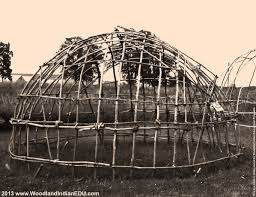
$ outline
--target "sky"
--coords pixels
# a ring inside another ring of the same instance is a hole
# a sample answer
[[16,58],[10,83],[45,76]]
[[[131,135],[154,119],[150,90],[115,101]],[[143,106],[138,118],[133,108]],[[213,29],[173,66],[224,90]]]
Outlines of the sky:
[[147,30],[152,32],[162,40],[177,48],[202,64],[218,75],[220,75],[227,67],[228,63],[237,57],[246,52],[256,48],[256,1],[252,0],[245,0],[241,1],[231,0],[217,0],[213,1],[201,0],[185,1],[179,0],[159,0],[155,1],[149,0],[126,0],[128,1],[114,0],[101,1],[93,0],[35,0],[0,0],[0,15],[1,19],[0,34],[0,41],[5,42],[9,42],[14,55],[12,59],[12,68],[14,73],[34,73],[43,63],[48,61],[56,52],[67,37],[80,36],[84,38],[101,33],[112,32],[117,25],[133,28],[137,30]]

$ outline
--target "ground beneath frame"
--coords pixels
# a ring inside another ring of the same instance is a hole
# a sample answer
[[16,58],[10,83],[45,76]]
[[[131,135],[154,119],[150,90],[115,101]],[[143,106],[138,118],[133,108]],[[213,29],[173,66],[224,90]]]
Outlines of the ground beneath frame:
[[192,175],[188,177],[178,176],[166,178],[158,177],[159,176],[142,178],[138,177],[134,179],[124,178],[117,178],[114,182],[109,178],[101,178],[95,181],[92,177],[78,176],[72,180],[71,174],[64,174],[61,176],[52,176],[50,171],[42,170],[37,178],[33,178],[34,173],[29,173],[24,170],[8,170],[8,166],[12,166],[7,150],[10,134],[10,130],[6,130],[0,131],[0,187],[1,191],[76,191],[99,192],[101,196],[252,196],[252,130],[245,128],[241,128],[242,141],[244,145],[244,155],[235,163],[224,163],[218,168],[209,170],[207,169],[203,169],[196,176]]

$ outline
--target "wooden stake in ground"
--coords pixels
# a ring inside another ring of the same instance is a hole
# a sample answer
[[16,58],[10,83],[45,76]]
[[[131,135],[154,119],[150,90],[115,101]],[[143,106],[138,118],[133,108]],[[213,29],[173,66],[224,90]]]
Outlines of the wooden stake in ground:
[[[139,95],[141,79],[141,69],[143,57],[143,52],[145,43],[145,39],[144,39],[142,47],[140,50],[140,61],[138,69],[137,79],[136,82],[137,82],[136,95],[135,102],[136,100],[134,111],[134,123],[136,123],[137,122],[138,110]],[[132,138],[132,150],[131,163],[131,167],[133,167],[134,166],[135,150],[136,133],[138,129],[136,128],[137,129],[133,129]],[[131,177],[133,173],[133,169],[131,168],[130,173],[130,177]]]
[[[95,131],[96,131],[95,138],[95,163],[97,162],[98,156],[98,137],[101,118],[101,106],[103,86],[103,77],[106,64],[106,62],[103,63],[105,64],[103,64],[99,74],[100,74],[99,85],[98,103],[97,112],[97,120],[96,127],[97,127]],[[94,179],[96,179],[97,173],[97,167],[95,167],[94,170]],[[108,49],[106,49],[104,57],[105,60],[108,52]]]
[[[156,113],[157,111],[156,118],[155,122],[156,126],[154,138],[154,146],[153,163],[153,168],[157,167],[156,166],[156,150],[157,144],[158,132],[160,131],[159,126],[160,128],[160,119],[159,121],[160,115],[160,93],[162,78],[162,69],[160,66],[159,71],[158,87],[157,94],[157,106],[156,106],[157,108]],[[159,63],[161,67],[161,63],[162,55],[160,51],[159,55],[160,63]]]
[[60,151],[58,150],[60,150],[59,146],[60,148],[60,129],[57,125],[57,146],[56,144],[57,147],[56,152],[57,150],[57,154],[56,157],[58,161],[59,159],[59,157],[60,153],[59,155]]
[[[204,123],[205,125],[205,121],[206,109],[208,106],[207,106],[211,99],[214,92],[214,91],[216,84],[217,77],[216,75],[214,81],[212,81],[212,84],[209,84],[209,94],[207,100],[204,105],[203,114],[201,115],[203,115],[201,123],[201,127],[197,143],[193,159],[193,166],[195,163],[196,158],[199,145],[205,128]],[[201,148],[203,152],[203,158],[204,156],[204,151],[202,147],[202,146],[201,144]],[[210,85],[212,85],[212,89],[210,89]]]
[[52,161],[52,158],[53,160],[51,152],[49,139],[48,136],[48,128],[45,128],[45,137],[47,145],[47,146],[49,157]]
[[255,162],[256,156],[256,145],[255,140],[256,142],[255,125],[256,127],[255,118],[255,107],[253,107],[253,196],[255,196],[256,182],[256,160]]
[[[186,73],[186,69],[184,65],[183,85],[183,96],[184,112],[184,122],[187,123],[187,104],[186,89],[186,77],[185,79]],[[188,158],[188,162],[189,166],[191,162],[190,153],[189,138],[189,130],[187,129],[183,131],[186,132],[186,142],[187,148]],[[186,59],[184,63],[186,66]]]
[[[144,124],[143,125],[145,128],[146,124],[145,125],[146,118],[146,110],[145,101],[146,103],[145,95],[146,97],[145,92],[145,82],[143,79],[142,83],[143,97],[143,118]],[[143,140],[145,144],[146,142],[146,129],[144,129],[143,132]]]
[[[177,127],[177,123],[178,119],[177,120],[178,114],[178,108],[179,92],[179,74],[178,70],[180,69],[179,66],[179,53],[178,51],[178,55],[176,63],[176,68],[175,72],[176,78],[176,87],[175,98],[174,121],[175,127]],[[177,131],[179,129],[175,128],[174,133],[174,139],[173,156],[173,166],[175,166],[176,159],[176,155],[177,149],[176,151],[177,141],[176,139]]]
[[[115,164],[116,158],[116,150],[117,132],[117,126],[119,119],[118,121],[119,110],[119,106],[120,84],[122,75],[122,71],[123,61],[125,53],[125,42],[124,40],[122,48],[123,46],[121,61],[119,65],[119,69],[118,74],[119,72],[119,77],[117,83],[116,97],[115,106],[115,127],[113,141],[113,149],[112,162],[112,166],[116,165]],[[114,181],[115,177],[115,167],[113,167],[112,174],[112,178]],[[126,41],[126,38],[125,39]]]
[[[27,130],[26,133],[26,154],[27,152],[26,156],[29,157],[29,133],[30,129],[29,131],[29,125],[26,125]],[[27,166],[29,171],[30,171],[30,165],[28,162]]]
[[[73,155],[73,162],[76,161],[76,154],[77,150],[78,138],[78,129],[75,129],[75,138],[74,142]],[[76,167],[72,166],[72,176],[74,179],[75,175],[75,168]]]

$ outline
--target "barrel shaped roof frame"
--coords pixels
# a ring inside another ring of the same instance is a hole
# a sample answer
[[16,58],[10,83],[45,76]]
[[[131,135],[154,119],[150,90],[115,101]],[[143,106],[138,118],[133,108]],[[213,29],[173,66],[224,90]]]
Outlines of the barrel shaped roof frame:
[[[89,103],[94,100],[98,106],[91,110],[92,114],[99,114],[103,104],[101,102],[105,98],[110,99],[113,104],[113,113],[116,113],[116,106],[121,98],[122,81],[138,87],[131,93],[132,87],[129,94],[137,94],[123,98],[134,102],[132,107],[136,106],[142,93],[141,88],[142,82],[150,86],[154,86],[154,99],[151,101],[156,104],[160,102],[163,94],[161,90],[165,86],[170,86],[180,90],[172,91],[172,96],[177,97],[173,105],[186,104],[191,104],[198,101],[198,105],[203,105],[208,102],[219,101],[226,111],[233,112],[229,104],[225,102],[225,96],[216,84],[217,76],[205,67],[195,60],[177,49],[162,41],[153,34],[146,31],[137,31],[120,27],[117,27],[114,32],[94,36],[78,41],[74,42],[58,52],[53,58],[41,66],[24,88],[19,96],[19,101],[16,107],[14,118],[21,120],[30,120],[34,112],[41,114],[40,119],[46,120],[61,121],[63,113],[66,115],[72,113],[79,115],[78,103],[83,100]],[[107,84],[112,80],[115,91],[114,96],[104,95],[103,88],[103,83]],[[64,109],[64,102],[73,101],[73,109]],[[76,123],[82,123],[82,119],[76,118]],[[196,100],[197,92],[199,96],[202,101]],[[53,118],[53,111],[56,111],[57,115]],[[96,122],[96,117],[91,123]],[[89,87],[93,87],[91,93]],[[46,110],[46,104],[50,108]],[[118,120],[114,117],[113,122]],[[182,96],[182,89],[184,94],[188,94]],[[206,112],[201,111],[201,115]]]

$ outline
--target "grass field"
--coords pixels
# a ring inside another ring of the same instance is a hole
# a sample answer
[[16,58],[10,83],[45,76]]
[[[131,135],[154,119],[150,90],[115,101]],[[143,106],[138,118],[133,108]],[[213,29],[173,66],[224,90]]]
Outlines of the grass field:
[[13,115],[16,103],[17,103],[17,98],[16,100],[17,95],[21,92],[25,84],[24,82],[4,82],[0,83],[0,123],[2,122],[5,124],[0,126],[4,127],[8,127],[9,125],[9,121],[10,119]]
[[[237,162],[223,162],[216,166],[212,166],[211,169],[202,168],[201,172],[195,176],[191,174],[188,178],[181,175],[175,176],[172,172],[163,176],[137,176],[132,179],[120,177],[113,181],[108,177],[102,177],[97,180],[93,180],[92,175],[93,169],[87,170],[88,174],[82,174],[78,173],[74,179],[71,176],[71,168],[69,173],[62,173],[62,169],[54,166],[50,166],[43,168],[38,177],[34,178],[35,169],[28,172],[26,168],[20,164],[19,168],[14,169],[14,163],[10,159],[7,150],[8,142],[10,134],[10,130],[2,130],[0,134],[0,154],[1,158],[0,167],[0,191],[75,191],[100,192],[100,196],[251,196],[252,192],[252,131],[246,128],[241,128],[242,142],[245,145],[244,154]],[[7,169],[6,164],[10,165],[12,170]]]

